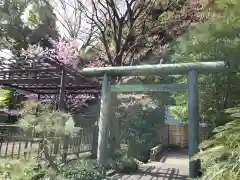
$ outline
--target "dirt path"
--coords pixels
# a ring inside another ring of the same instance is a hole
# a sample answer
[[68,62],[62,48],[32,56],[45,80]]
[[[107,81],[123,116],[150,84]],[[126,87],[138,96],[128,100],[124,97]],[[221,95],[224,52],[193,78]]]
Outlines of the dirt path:
[[141,166],[139,172],[131,175],[117,174],[112,177],[113,180],[186,180],[188,176],[188,158],[187,153],[186,151],[183,151],[179,152],[171,152],[165,153],[160,162],[152,162]]

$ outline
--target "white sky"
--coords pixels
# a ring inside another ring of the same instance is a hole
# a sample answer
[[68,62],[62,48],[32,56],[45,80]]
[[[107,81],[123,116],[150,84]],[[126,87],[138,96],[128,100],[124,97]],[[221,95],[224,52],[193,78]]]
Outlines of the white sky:
[[[74,7],[75,7],[74,3],[75,3],[79,0],[53,0],[52,2],[55,9],[55,12],[58,20],[57,23],[57,27],[61,36],[66,37],[70,36],[66,29],[61,23],[61,22],[65,24],[66,26],[66,20],[67,20],[72,24],[77,23],[75,22],[79,20],[74,17]],[[81,21],[81,31],[85,30],[90,28],[89,24],[87,23],[85,18],[82,18]],[[91,9],[91,5],[89,0],[81,0],[86,7],[90,7],[88,8]],[[85,35],[84,33],[79,34],[79,37],[82,38],[86,37],[87,31]],[[66,5],[66,9],[65,11],[61,5],[61,2],[65,2],[64,4]]]
[[[81,1],[79,0],[54,0],[51,2],[55,2],[54,5],[55,9],[56,7],[56,11],[57,19],[58,19],[63,22],[64,12],[61,6],[61,1],[65,2],[66,6],[67,15],[64,17],[68,19],[73,23],[77,22],[76,21],[76,19],[74,17],[74,2]],[[87,32],[90,27],[90,26],[87,22],[86,17],[83,16],[81,22],[82,27],[81,29],[83,32],[79,35],[82,39],[82,37],[86,37]],[[122,14],[124,13],[126,4],[125,4],[124,0],[116,0],[119,7],[120,13]],[[57,26],[61,34],[62,35],[66,37],[66,34],[68,34],[62,24],[58,21],[57,24]],[[87,7],[89,12],[93,11],[92,10],[91,0],[81,0],[85,7]],[[105,11],[104,9],[103,11]]]
[[12,57],[12,54],[10,50],[4,49],[2,51],[1,49],[0,58],[9,59]]

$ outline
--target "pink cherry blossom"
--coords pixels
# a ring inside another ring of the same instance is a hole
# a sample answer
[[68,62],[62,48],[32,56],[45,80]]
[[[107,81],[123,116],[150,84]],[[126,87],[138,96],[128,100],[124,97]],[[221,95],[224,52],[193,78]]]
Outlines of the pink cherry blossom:
[[77,50],[78,46],[76,42],[72,40],[66,40],[62,39],[58,41],[52,40],[51,40],[53,47],[54,48],[48,49],[50,48],[45,48],[45,49],[38,44],[33,45],[29,45],[27,49],[22,51],[22,55],[27,57],[29,58],[44,57],[42,56],[53,58],[67,65],[71,65],[74,66],[78,64],[79,60],[79,56]]

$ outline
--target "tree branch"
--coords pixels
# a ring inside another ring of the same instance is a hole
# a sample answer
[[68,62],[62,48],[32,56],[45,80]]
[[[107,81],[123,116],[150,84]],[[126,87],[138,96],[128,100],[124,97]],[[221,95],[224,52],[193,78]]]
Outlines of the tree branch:
[[[92,1],[93,9],[93,13],[92,17],[89,17],[88,13],[87,15],[86,13],[87,18],[91,20],[97,27],[100,32],[101,36],[101,40],[104,46],[106,54],[107,54],[108,59],[111,64],[113,64],[112,59],[112,57],[110,51],[109,44],[108,44],[105,32],[106,32],[107,25],[102,22],[99,17],[97,12],[97,8],[95,2],[92,0],[91,3]],[[94,18],[95,16],[96,20]]]

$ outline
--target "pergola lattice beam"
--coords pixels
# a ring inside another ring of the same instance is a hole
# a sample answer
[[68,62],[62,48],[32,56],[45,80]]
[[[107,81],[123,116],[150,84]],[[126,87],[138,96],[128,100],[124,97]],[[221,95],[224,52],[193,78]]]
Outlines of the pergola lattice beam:
[[[47,78],[35,79],[31,78],[27,79],[27,78],[25,79],[5,79],[0,80],[0,84],[31,84],[29,85],[33,84],[37,84],[35,85],[42,84],[59,85],[60,85],[61,78]],[[80,83],[79,80],[80,79],[74,79],[66,78],[66,83],[65,81],[66,85],[68,83],[75,84]]]
[[[0,85],[8,87],[28,93],[38,95],[38,98],[52,101],[59,105],[60,109],[68,108],[70,102],[70,105],[72,100],[74,102],[78,98],[82,99],[83,98],[77,95],[82,95],[87,98],[93,96],[99,96],[100,92],[99,82],[93,78],[86,77],[75,69],[55,59],[51,59],[48,57],[41,57],[43,58],[27,59],[23,58],[15,59],[2,60],[0,64]],[[65,103],[65,99],[69,99],[69,101]],[[63,79],[63,73],[64,75],[64,82]],[[74,99],[73,96],[77,96]]]
[[[37,92],[36,89],[37,88],[30,88],[20,87],[12,85],[6,85],[4,86],[8,87],[18,90],[29,92],[34,94],[49,95],[56,95],[54,94],[58,95],[59,93],[59,88],[56,88],[55,91],[39,91],[39,88]],[[76,89],[74,90],[70,89],[64,93],[67,95],[72,95],[70,94],[77,95],[82,95],[80,94],[87,95],[93,95],[95,96],[101,94],[101,89],[97,90],[93,88],[91,89],[86,89],[88,90],[82,89]]]
[[12,68],[8,70],[1,70],[0,74],[6,74],[17,73],[21,73],[36,72],[34,73],[43,72],[56,72],[60,70],[54,67],[45,67],[43,68],[16,68],[12,69]]
[[[84,95],[94,95],[94,96],[102,94],[100,93],[102,92],[92,91],[87,91],[89,92],[83,91],[79,91],[69,92],[69,91],[64,94],[69,95],[81,95],[79,94]],[[57,92],[36,92],[34,93],[49,95],[53,95],[59,93]]]
[[73,68],[68,67],[59,61],[56,60],[46,59],[47,58],[43,59],[43,61],[49,63],[51,65],[63,70],[67,73],[71,75],[76,77],[76,76],[81,78],[87,81],[89,81],[93,83],[96,83],[97,81],[92,79],[90,80],[89,78],[85,77],[85,75],[78,71],[73,69]]
[[[90,89],[96,90],[100,90],[101,88],[100,86],[94,85],[83,85],[81,86],[66,86],[65,89],[68,90],[90,90],[88,89],[92,90]],[[39,86],[37,87],[39,91],[40,90],[59,90],[60,86],[61,85],[56,85],[55,87],[43,86]],[[35,87],[27,86],[23,86],[18,88],[30,90],[34,90],[37,88]]]

